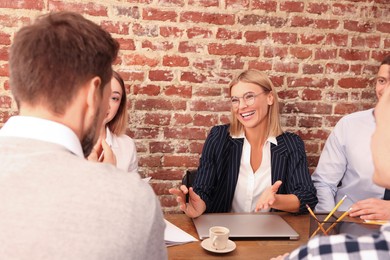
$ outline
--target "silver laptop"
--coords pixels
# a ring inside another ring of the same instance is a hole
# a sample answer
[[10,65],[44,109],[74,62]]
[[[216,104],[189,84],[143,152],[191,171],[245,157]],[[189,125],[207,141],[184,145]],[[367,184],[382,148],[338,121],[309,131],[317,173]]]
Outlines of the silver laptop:
[[230,229],[230,237],[235,238],[285,238],[293,240],[299,239],[299,235],[283,218],[278,215],[266,214],[205,214],[193,219],[193,221],[200,239],[204,239],[209,237],[209,228],[213,226],[223,226]]

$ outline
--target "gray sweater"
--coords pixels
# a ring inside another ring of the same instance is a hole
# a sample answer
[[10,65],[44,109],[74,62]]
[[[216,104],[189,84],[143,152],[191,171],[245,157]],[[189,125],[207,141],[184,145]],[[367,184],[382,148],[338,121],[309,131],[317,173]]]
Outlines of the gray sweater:
[[4,137],[0,137],[0,259],[167,259],[167,253],[164,241],[164,230],[165,226],[159,202],[150,186],[139,178],[138,174],[128,174],[110,165],[90,162],[71,153],[60,145],[29,139]]

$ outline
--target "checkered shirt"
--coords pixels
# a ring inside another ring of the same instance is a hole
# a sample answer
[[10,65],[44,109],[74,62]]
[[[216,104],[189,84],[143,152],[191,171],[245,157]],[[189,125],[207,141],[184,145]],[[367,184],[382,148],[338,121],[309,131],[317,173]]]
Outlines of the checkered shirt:
[[310,259],[314,260],[321,259],[335,259],[340,260],[349,259],[357,260],[361,259],[376,260],[381,260],[390,259],[390,224],[383,225],[379,232],[368,235],[358,237],[345,234],[326,236],[318,236],[312,239],[305,245],[293,251],[286,259]]

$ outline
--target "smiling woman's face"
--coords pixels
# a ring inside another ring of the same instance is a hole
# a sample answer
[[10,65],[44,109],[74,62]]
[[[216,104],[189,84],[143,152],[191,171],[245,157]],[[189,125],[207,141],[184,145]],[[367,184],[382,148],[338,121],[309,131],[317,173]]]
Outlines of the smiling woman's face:
[[[239,103],[238,107],[233,107],[233,112],[242,125],[246,128],[254,128],[258,126],[263,123],[267,123],[268,118],[269,106],[273,104],[273,97],[270,92],[266,92],[259,86],[255,84],[239,81],[236,85],[232,86],[231,91],[231,97],[239,97]],[[255,94],[253,105],[247,105],[242,97],[250,92]]]
[[118,81],[113,77],[111,80],[111,95],[109,101],[109,107],[106,118],[105,119],[105,124],[106,124],[112,120],[115,116],[116,115],[120,105],[122,96],[122,89]]

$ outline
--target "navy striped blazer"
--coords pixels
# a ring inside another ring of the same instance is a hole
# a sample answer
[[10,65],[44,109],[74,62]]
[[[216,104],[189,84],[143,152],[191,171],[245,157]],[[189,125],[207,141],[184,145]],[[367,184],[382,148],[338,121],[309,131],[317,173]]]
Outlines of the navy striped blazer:
[[[212,128],[205,142],[202,153],[196,177],[193,185],[194,191],[206,202],[206,213],[218,213],[231,211],[233,198],[238,178],[243,145],[243,138],[231,138],[229,131],[229,125],[219,125]],[[307,213],[306,204],[314,209],[318,201],[316,195],[316,190],[312,182],[307,165],[307,160],[303,141],[298,135],[286,132],[276,137],[277,141],[277,145],[271,143],[271,166],[272,184],[279,180],[283,182],[277,193],[280,194],[293,194],[297,196],[300,202],[299,213]]]

